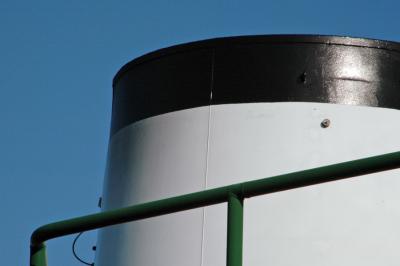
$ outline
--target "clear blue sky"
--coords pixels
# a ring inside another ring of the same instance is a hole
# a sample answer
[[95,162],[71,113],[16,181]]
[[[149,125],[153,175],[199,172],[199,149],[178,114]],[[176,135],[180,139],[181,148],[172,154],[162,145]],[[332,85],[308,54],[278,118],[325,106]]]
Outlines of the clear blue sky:
[[[28,265],[29,237],[33,229],[45,223],[98,211],[97,200],[101,194],[109,132],[112,88],[111,83],[113,76],[124,63],[144,53],[173,44],[221,36],[259,34],[305,33],[347,35],[400,41],[400,1],[361,1],[286,1],[221,1],[217,0],[187,1],[106,1],[102,0],[34,1],[0,0],[0,8],[0,200],[2,209],[0,219],[0,256],[2,265]],[[71,237],[48,242],[49,265],[81,265],[71,255]],[[93,258],[91,248],[96,238],[95,233],[87,233],[78,244],[78,252],[90,262]]]

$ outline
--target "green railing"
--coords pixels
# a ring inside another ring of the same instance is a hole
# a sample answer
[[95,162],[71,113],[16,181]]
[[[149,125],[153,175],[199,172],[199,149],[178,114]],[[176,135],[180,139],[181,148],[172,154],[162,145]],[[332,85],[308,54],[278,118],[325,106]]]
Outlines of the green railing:
[[157,216],[227,202],[228,204],[227,249],[226,260],[227,266],[242,266],[243,218],[243,200],[250,197],[312,185],[393,169],[400,167],[400,152],[386,154],[327,166],[257,180],[240,183],[169,198],[136,205],[57,222],[42,226],[35,230],[31,237],[31,245],[30,266],[47,266],[45,241],[62,236],[99,228]]

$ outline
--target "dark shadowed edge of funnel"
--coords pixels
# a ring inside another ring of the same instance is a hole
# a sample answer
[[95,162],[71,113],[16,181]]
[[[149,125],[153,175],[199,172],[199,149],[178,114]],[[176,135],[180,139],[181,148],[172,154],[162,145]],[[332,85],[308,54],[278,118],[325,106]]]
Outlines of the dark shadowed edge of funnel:
[[189,43],[158,50],[140,57],[123,66],[113,80],[113,107],[111,135],[127,125],[145,118],[174,111],[209,105],[221,104],[261,102],[313,102],[358,105],[400,109],[400,43],[360,38],[312,35],[260,35],[219,38]]

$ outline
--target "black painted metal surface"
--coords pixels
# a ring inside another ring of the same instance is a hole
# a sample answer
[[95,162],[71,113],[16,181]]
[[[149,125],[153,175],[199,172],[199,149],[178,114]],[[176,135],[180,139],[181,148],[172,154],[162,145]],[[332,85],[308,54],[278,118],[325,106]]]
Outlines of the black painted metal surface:
[[356,38],[329,36],[279,35],[277,36],[246,36],[214,39],[175,46],[157,51],[136,59],[124,66],[114,78],[113,108],[111,134],[128,125],[141,119],[173,111],[214,104],[261,102],[315,102],[382,107],[400,109],[400,43]]

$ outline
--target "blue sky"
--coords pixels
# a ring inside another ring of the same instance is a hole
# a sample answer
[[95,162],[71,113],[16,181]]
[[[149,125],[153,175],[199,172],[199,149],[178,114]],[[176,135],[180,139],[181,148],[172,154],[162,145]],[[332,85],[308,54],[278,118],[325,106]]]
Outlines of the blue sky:
[[[97,200],[101,194],[109,133],[112,88],[111,83],[113,77],[120,67],[131,59],[150,51],[174,44],[215,37],[236,35],[302,33],[347,35],[400,41],[400,17],[398,13],[400,1],[310,1],[218,1],[106,1],[102,0],[34,1],[0,0],[0,9],[0,201],[2,205],[0,224],[0,254],[3,265],[28,265],[30,233],[38,226],[49,222],[90,213],[98,211]],[[72,237],[66,237],[48,242],[49,265],[82,265],[71,256]],[[90,261],[94,258],[90,247],[95,244],[95,232],[84,235],[78,245],[78,253]]]

